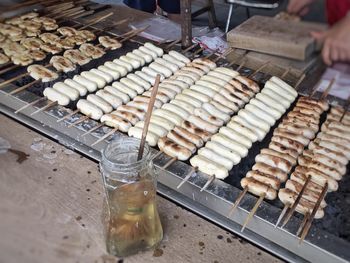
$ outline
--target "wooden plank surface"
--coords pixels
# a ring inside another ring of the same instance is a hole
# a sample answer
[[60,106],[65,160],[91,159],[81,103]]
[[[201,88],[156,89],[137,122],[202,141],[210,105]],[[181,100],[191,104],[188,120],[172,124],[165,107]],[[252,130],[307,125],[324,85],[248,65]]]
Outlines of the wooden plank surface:
[[[0,263],[16,263],[20,262],[33,263],[91,262],[96,263],[123,262],[119,259],[106,254],[103,235],[102,216],[103,190],[97,164],[77,154],[0,114],[0,136],[10,142],[13,148],[29,155],[27,159],[19,163],[15,154],[9,152],[0,156]],[[230,233],[158,196],[159,211],[164,229],[164,239],[157,249],[126,258],[124,262],[135,263],[144,262],[234,262],[259,262],[279,262],[279,260]]]
[[232,47],[256,51],[269,54],[300,60],[304,60],[310,56],[317,48],[314,40],[310,35],[310,31],[317,30],[321,30],[326,27],[322,24],[306,22],[288,21],[277,20],[272,17],[254,16],[249,19],[229,32],[227,35],[227,40]]

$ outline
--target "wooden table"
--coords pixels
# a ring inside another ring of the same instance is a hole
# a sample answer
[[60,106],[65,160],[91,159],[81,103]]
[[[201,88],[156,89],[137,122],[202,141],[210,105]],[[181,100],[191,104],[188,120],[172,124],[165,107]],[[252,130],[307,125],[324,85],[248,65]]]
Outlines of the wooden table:
[[[0,263],[37,262],[53,263],[58,262],[91,262],[95,263],[123,261],[106,254],[104,242],[102,220],[102,204],[104,194],[100,175],[96,163],[54,142],[0,114],[0,137],[9,141],[13,149],[29,155],[26,160],[19,162],[16,155],[10,152],[0,154]],[[161,219],[164,229],[164,238],[160,245],[157,249],[126,258],[124,262],[234,262],[280,262],[276,258],[234,235],[201,218],[161,197],[157,197]]]

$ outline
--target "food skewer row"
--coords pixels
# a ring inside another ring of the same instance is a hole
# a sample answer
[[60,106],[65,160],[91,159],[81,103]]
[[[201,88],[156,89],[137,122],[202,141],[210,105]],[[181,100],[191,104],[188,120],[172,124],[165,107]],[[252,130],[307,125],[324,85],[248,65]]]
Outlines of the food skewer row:
[[[241,185],[245,192],[248,191],[253,194],[259,196],[259,200],[251,211],[243,225],[242,230],[243,231],[258,208],[263,199],[274,200],[277,196],[277,192],[282,184],[287,180],[288,175],[296,164],[298,156],[301,154],[305,146],[309,144],[310,140],[314,138],[318,128],[320,116],[328,106],[325,103],[324,108],[319,107],[315,110],[317,101],[303,97],[300,97],[295,106],[287,115],[274,131],[269,147],[261,150],[259,154],[254,158],[256,162],[252,170],[247,173],[246,177],[241,180]],[[300,190],[303,186],[295,182],[287,181],[286,185],[291,191],[296,189]],[[238,204],[236,201],[230,213],[231,215]],[[279,94],[284,95],[281,92]]]
[[[122,56],[118,59],[105,62],[105,64],[100,66],[96,69],[92,69],[88,71],[84,71],[79,74],[74,76],[73,79],[67,79],[63,82],[55,83],[52,88],[47,88],[44,90],[44,94],[50,101],[56,101],[59,105],[66,106],[72,101],[76,101],[80,96],[84,96],[88,93],[94,93],[98,90],[96,94],[90,94],[87,98],[88,100],[96,98],[99,95],[105,98],[103,101],[99,100],[104,112],[109,112],[129,100],[131,95],[138,94],[133,89],[138,87],[137,81],[143,81],[139,77],[134,74],[129,74],[127,73],[142,66],[142,62],[146,63],[145,58],[152,60],[162,55],[163,50],[150,43],[147,43],[136,51],[142,48],[149,50],[147,51],[155,57],[153,57],[145,53],[141,53],[145,56],[134,57]],[[98,119],[102,116],[100,108],[97,113],[96,109],[90,118]],[[107,87],[106,85],[120,78],[120,77],[125,77]],[[144,88],[150,88],[150,84],[144,82],[143,80]],[[114,90],[112,86],[119,87],[112,95],[111,91]],[[72,114],[68,114],[64,119],[68,118]],[[79,105],[85,102],[78,102]],[[106,90],[102,90],[105,86]],[[101,116],[97,118],[100,114]]]
[[[68,50],[61,56],[55,56],[50,60],[50,64],[43,66],[37,65],[33,65],[37,70],[42,72],[49,71],[45,68],[51,65],[59,71],[69,72],[75,69],[76,64],[80,65],[84,65],[88,63],[93,59],[98,58],[104,55],[105,53],[101,48],[95,47],[90,44],[83,44],[80,48],[80,50]],[[20,75],[9,80],[3,81],[5,82],[0,83],[0,87],[2,87],[9,83],[19,79],[27,75],[25,73],[24,75]],[[25,86],[17,89],[11,92],[10,94],[14,94],[23,90],[31,86],[30,83]],[[135,60],[135,55],[128,60],[132,59]],[[110,74],[111,71],[105,69],[104,71],[109,71]],[[30,76],[31,74],[29,71],[28,73]],[[37,81],[31,83],[35,84]],[[132,35],[127,38],[133,37]],[[140,33],[140,30],[136,31]],[[156,47],[153,45],[155,49]],[[38,80],[37,78],[34,79]]]
[[[49,53],[56,54],[62,51],[62,49],[69,49],[74,48],[75,45],[80,45],[86,42],[94,40],[96,37],[94,33],[100,31],[103,33],[104,29],[95,29],[92,31],[82,29],[78,30],[72,27],[59,27],[56,32],[65,38],[62,38],[53,33],[46,32],[39,35],[39,37],[34,36],[18,38],[21,43],[19,44],[9,39],[5,39],[5,36],[0,37],[0,47],[3,48],[6,55],[2,54],[0,62],[8,62],[10,57],[12,58],[12,62],[16,65],[21,65],[23,66],[31,64],[35,60],[37,61],[45,59],[45,55],[44,51]],[[112,37],[106,36],[100,36],[99,39],[101,45],[109,49],[115,49],[120,47],[120,43]],[[13,25],[0,24],[0,30],[6,34],[10,34],[13,29]],[[113,13],[108,14],[95,20],[88,25],[96,24],[112,14]],[[54,21],[53,19],[46,17],[37,17],[34,19],[40,19],[44,21]],[[125,20],[113,24],[113,26],[125,22]],[[7,72],[8,70],[3,70],[1,73]],[[13,65],[9,70],[15,68]]]
[[[296,206],[296,211],[304,215],[308,219],[299,227],[298,234],[303,228],[302,241],[305,237],[309,228],[303,227],[315,218],[318,219],[324,217],[324,209],[326,202],[322,199],[313,217],[310,217],[311,212],[316,206],[318,199],[321,195],[322,191],[327,187],[327,192],[337,191],[338,187],[338,182],[346,172],[346,166],[350,158],[350,147],[348,146],[350,141],[349,132],[349,125],[339,122],[340,116],[342,109],[338,107],[332,107],[330,112],[316,137],[309,145],[309,146],[298,159],[298,165],[288,181],[293,182],[297,181],[301,185],[307,185],[307,190],[303,193],[300,201]],[[291,195],[287,188],[281,189],[278,195],[280,199],[286,206],[290,206],[296,198],[294,197],[299,193],[300,186]],[[282,226],[287,223],[291,215],[286,216]]]
[[[274,124],[284,113],[289,107],[297,95],[296,91],[277,77],[272,77],[265,85],[261,92],[259,93],[245,105],[244,109],[239,110],[237,115],[233,116],[226,126],[221,128],[218,133],[212,136],[211,140],[207,143],[205,147],[198,151],[198,155],[194,156],[190,161],[191,165],[197,168],[202,172],[210,176],[209,181],[213,181],[213,178],[223,179],[227,177],[233,166],[238,164],[248,153],[254,142],[263,140],[270,129]],[[255,92],[259,91],[258,87]]]

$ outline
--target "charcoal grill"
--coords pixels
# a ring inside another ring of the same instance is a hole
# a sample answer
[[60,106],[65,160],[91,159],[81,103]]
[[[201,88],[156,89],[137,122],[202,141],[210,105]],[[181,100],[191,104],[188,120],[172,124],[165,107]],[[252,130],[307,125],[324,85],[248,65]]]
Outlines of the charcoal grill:
[[[300,244],[295,234],[302,219],[297,215],[293,216],[285,228],[275,228],[275,224],[284,205],[277,200],[273,201],[263,201],[258,211],[244,232],[240,233],[240,228],[249,212],[256,202],[257,198],[249,194],[244,197],[233,217],[228,217],[228,211],[242,190],[239,184],[240,180],[253,165],[255,156],[261,148],[266,147],[272,135],[271,131],[263,141],[255,144],[251,149],[247,157],[230,172],[230,176],[223,181],[214,180],[207,189],[201,192],[200,190],[208,180],[208,176],[200,172],[193,174],[181,188],[177,189],[178,184],[193,170],[188,163],[177,161],[165,169],[162,168],[171,158],[162,154],[155,158],[154,162],[159,174],[159,193],[198,214],[254,243],[272,253],[288,261],[337,262],[345,262],[350,261],[350,234],[349,219],[350,212],[347,204],[350,200],[349,188],[350,180],[346,175],[341,182],[339,191],[327,195],[327,203],[326,214],[324,218],[314,223],[305,241]],[[15,115],[15,111],[42,96],[42,92],[45,87],[52,84],[38,84],[13,96],[7,93],[29,82],[29,77],[0,89],[0,112],[46,135],[52,139],[91,158],[97,162],[101,159],[100,151],[114,138],[128,136],[118,131],[110,138],[92,147],[93,143],[112,129],[102,127],[89,134],[81,136],[99,123],[89,120],[68,129],[69,124],[77,120],[79,115],[75,115],[63,122],[57,123],[67,112],[66,108],[59,106],[52,107],[47,110],[31,116],[34,111],[44,106],[46,102],[29,107]],[[108,53],[102,58],[94,61],[72,73],[69,77],[79,72],[103,64],[106,59],[116,58],[138,46],[138,41],[127,41],[121,49]],[[1,76],[6,80],[25,71],[25,67]],[[255,76],[261,86],[268,79],[268,75],[260,73]],[[249,74],[251,70],[242,68],[241,74]],[[75,110],[75,105],[68,105],[71,110]],[[152,149],[153,153],[157,153],[158,149]]]

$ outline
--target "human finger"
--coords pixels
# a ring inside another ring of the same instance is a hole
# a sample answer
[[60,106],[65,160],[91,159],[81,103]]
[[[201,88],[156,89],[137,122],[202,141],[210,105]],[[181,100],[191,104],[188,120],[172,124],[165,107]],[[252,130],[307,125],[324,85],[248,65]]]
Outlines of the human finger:
[[323,45],[322,56],[323,60],[325,64],[330,66],[332,62],[331,63],[330,54],[330,46],[329,41],[326,40],[324,46]]
[[330,51],[330,55],[329,56],[331,64],[340,60],[340,54],[339,50],[333,47],[331,47],[329,53]]

